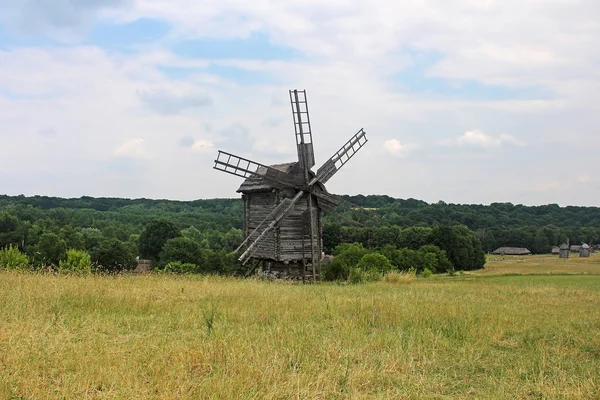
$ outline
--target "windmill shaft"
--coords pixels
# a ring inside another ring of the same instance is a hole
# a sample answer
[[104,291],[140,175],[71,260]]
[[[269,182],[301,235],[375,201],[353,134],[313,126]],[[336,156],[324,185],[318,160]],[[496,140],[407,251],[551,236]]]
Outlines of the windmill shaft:
[[312,276],[314,282],[316,279],[316,270],[315,261],[316,263],[314,246],[315,236],[314,218],[313,211],[313,201],[312,195],[309,194],[308,199],[308,206],[310,221],[310,236],[311,256]]

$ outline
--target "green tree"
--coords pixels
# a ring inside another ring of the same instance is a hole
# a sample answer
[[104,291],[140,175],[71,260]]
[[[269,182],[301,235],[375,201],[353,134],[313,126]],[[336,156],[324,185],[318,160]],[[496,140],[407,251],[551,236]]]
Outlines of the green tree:
[[92,251],[91,256],[93,262],[96,263],[101,270],[111,272],[115,272],[132,269],[138,265],[135,257],[128,247],[121,241],[115,238],[105,238],[100,241],[98,246]]
[[80,229],[80,232],[83,238],[84,244],[84,248],[88,251],[98,246],[99,243],[103,236],[102,231],[97,228],[91,228],[88,227]]
[[394,269],[394,267],[387,258],[383,255],[379,253],[370,253],[366,254],[362,257],[356,267],[366,272],[376,272],[382,274],[389,272]]
[[343,262],[334,257],[331,261],[325,262],[321,264],[321,279],[328,281],[344,281],[348,279],[350,268]]
[[226,232],[222,239],[222,249],[226,252],[231,252],[235,250],[240,244],[243,240],[243,234],[241,229],[237,229],[232,227],[229,231]]
[[458,225],[454,226],[443,225],[433,228],[430,238],[430,242],[446,252],[448,258],[456,270],[470,270],[483,268],[485,261],[485,254],[481,246],[481,243],[474,233],[465,226]]
[[5,213],[0,213],[0,249],[10,245],[21,245],[22,241],[24,238],[24,231],[22,226],[19,220],[16,216]]
[[407,248],[413,250],[417,250],[424,245],[429,244],[431,229],[426,227],[413,226],[405,229],[400,233],[399,237],[399,241],[396,246],[399,248]]
[[363,256],[369,252],[362,244],[358,243],[353,243],[351,244],[345,243],[340,245],[336,246],[334,253],[335,255],[335,259],[344,264],[349,268],[354,268],[359,263]]
[[159,256],[166,242],[170,239],[180,236],[180,229],[172,222],[165,219],[157,219],[148,223],[140,235],[139,240],[139,246],[140,256],[145,259],[150,259],[155,261],[159,261]]
[[542,254],[549,253],[551,249],[550,242],[547,235],[544,229],[538,229],[536,232],[531,248],[531,251],[535,254]]
[[177,238],[172,238],[166,241],[159,256],[160,265],[164,266],[171,262],[192,263],[190,264],[203,265],[206,261],[199,244],[191,239],[186,237],[175,237]]
[[323,245],[325,253],[331,254],[334,248],[342,242],[342,226],[338,223],[326,223],[323,227]]
[[200,244],[202,242],[203,238],[202,232],[193,226],[191,226],[181,231],[181,234],[185,237],[189,238],[195,241]]
[[67,243],[55,233],[52,232],[48,232],[41,235],[34,249],[34,258],[38,264],[45,265],[58,265],[60,260],[64,258],[67,247]]

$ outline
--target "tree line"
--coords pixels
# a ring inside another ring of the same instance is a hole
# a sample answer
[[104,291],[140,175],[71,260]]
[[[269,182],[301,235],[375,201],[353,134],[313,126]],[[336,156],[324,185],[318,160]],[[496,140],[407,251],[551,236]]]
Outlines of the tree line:
[[[218,199],[186,201],[81,197],[74,199],[39,196],[12,196],[0,195],[0,248],[11,246],[24,253],[34,266],[66,264],[68,250],[82,251],[88,254],[93,263],[108,268],[130,268],[136,264],[135,256],[152,258],[161,268],[176,270],[194,269],[201,272],[213,265],[228,271],[235,270],[234,262],[229,254],[242,240],[242,203],[240,199]],[[432,231],[449,227],[463,227],[474,234],[483,250],[488,252],[502,246],[527,247],[535,253],[544,253],[569,238],[572,243],[600,243],[600,207],[560,207],[554,204],[530,207],[508,203],[494,203],[488,206],[438,203],[429,204],[416,199],[395,199],[388,196],[340,196],[343,204],[335,210],[325,213],[323,230],[325,251],[332,254],[340,244],[357,243],[368,249],[377,249],[382,255],[384,248],[418,252],[423,246],[434,245]],[[159,252],[149,253],[144,250],[142,236],[153,221],[168,221],[177,232],[163,254],[162,246]],[[458,270],[472,267],[462,262],[455,266]],[[437,246],[447,252],[448,260],[451,247]],[[388,252],[386,256],[389,260],[399,258]]]

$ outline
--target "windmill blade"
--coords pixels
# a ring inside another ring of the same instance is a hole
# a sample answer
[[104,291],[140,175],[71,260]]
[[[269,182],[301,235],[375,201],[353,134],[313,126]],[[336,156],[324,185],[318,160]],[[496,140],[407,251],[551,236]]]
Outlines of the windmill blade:
[[267,234],[273,229],[274,229],[278,222],[283,218],[291,211],[295,204],[302,196],[305,192],[300,190],[286,205],[280,208],[276,207],[273,211],[259,226],[269,218],[272,215],[272,219],[254,240],[250,244],[242,255],[237,259],[244,264],[245,264],[248,260],[258,248],[260,244]]
[[228,173],[245,178],[256,176],[267,180],[275,186],[279,188],[286,187],[294,187],[285,181],[288,179],[288,174],[274,168],[254,162],[250,160],[219,150],[218,155],[213,168]]
[[306,91],[290,90],[289,92],[294,122],[295,134],[297,146],[298,159],[302,168],[306,170],[310,169],[315,165],[315,161],[313,145],[311,128],[306,95]]
[[362,129],[359,131],[326,162],[318,169],[316,177],[319,182],[325,183],[344,165],[353,157],[356,152],[366,144],[367,140],[365,131]]

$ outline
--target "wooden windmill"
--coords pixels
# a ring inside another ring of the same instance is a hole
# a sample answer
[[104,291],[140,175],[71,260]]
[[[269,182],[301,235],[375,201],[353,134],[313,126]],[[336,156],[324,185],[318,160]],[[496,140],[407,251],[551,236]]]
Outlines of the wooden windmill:
[[311,277],[314,281],[317,276],[316,267],[322,256],[322,211],[335,208],[339,205],[339,200],[328,192],[323,185],[367,142],[366,133],[362,128],[314,173],[311,169],[315,164],[312,135],[305,91],[289,90],[294,122],[298,161],[268,166],[219,150],[214,168],[246,179],[237,191],[242,193],[244,208],[244,232],[245,238],[236,252],[243,251],[238,260],[245,264],[250,259],[259,261],[269,270],[295,277]]

